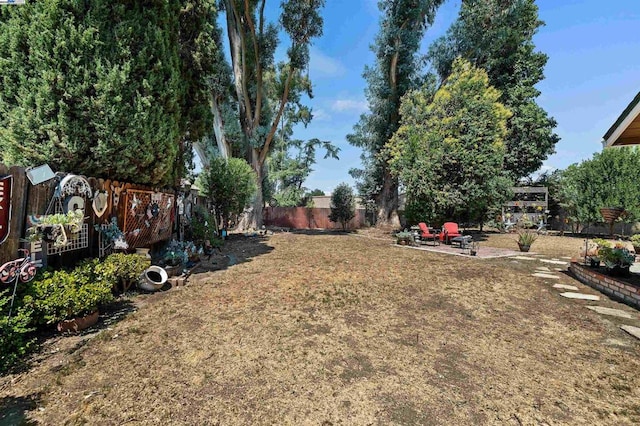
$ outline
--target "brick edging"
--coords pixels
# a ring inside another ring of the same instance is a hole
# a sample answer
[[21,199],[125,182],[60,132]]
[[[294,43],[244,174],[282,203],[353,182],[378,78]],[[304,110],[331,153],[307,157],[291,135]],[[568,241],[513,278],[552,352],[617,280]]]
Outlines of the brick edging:
[[618,280],[613,277],[599,273],[588,267],[574,261],[572,261],[569,267],[569,271],[581,282],[593,288],[637,309],[640,309],[640,288],[623,282]]

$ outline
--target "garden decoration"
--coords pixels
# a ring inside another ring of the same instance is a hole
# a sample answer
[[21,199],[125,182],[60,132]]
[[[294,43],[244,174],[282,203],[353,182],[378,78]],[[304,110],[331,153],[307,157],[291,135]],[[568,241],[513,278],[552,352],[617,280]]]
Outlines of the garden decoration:
[[119,204],[120,195],[123,190],[123,188],[118,186],[114,186],[112,183],[110,186],[112,193],[112,200],[113,210],[116,211]]
[[404,231],[396,233],[396,243],[400,245],[411,245],[414,241],[412,233],[407,231]]
[[117,222],[117,218],[113,217],[109,223],[100,225],[98,224],[94,225],[94,229],[100,233],[100,240],[99,244],[100,248],[100,258],[107,254],[111,249],[116,250],[127,250],[129,247],[125,239],[124,233],[119,229]]
[[32,280],[35,276],[37,271],[36,266],[32,261],[28,250],[24,249],[20,249],[18,250],[24,252],[24,257],[6,263],[0,266],[0,282],[7,284],[13,283],[14,287],[8,316],[10,319],[12,312],[18,282],[26,283]]
[[56,196],[61,198],[61,197],[77,195],[84,196],[88,198],[91,198],[93,192],[87,180],[83,177],[71,174],[67,174],[61,181],[56,189]]
[[95,192],[92,204],[92,207],[95,215],[99,218],[103,216],[106,211],[108,207],[108,193],[103,190],[99,190]]
[[13,175],[9,175],[4,177],[0,178],[0,244],[2,244],[7,238],[10,232],[11,212],[12,185],[13,181]]
[[74,238],[81,230],[84,219],[84,212],[80,209],[63,214],[59,213],[58,214],[41,216],[34,225],[27,230],[28,238],[31,241],[42,240],[46,242],[53,243],[54,247],[64,247],[68,242],[70,234]]
[[159,193],[149,191],[128,189],[123,200],[125,204],[125,211],[130,212],[125,215],[122,230],[130,247],[138,247],[149,246],[153,243],[171,238],[172,226],[172,208],[164,208],[170,204],[173,206],[173,194]]
[[158,290],[164,286],[168,279],[167,271],[159,266],[149,266],[141,275],[139,280],[138,285],[141,289],[148,291],[154,291]]
[[63,203],[63,210],[65,213],[70,211],[81,210],[84,212],[85,208],[85,199],[79,196],[75,195],[74,196],[70,196],[65,199]]
[[609,225],[609,235],[613,237],[613,230],[614,222],[621,216],[624,211],[624,208],[618,207],[606,207],[600,209],[600,213],[604,219]]

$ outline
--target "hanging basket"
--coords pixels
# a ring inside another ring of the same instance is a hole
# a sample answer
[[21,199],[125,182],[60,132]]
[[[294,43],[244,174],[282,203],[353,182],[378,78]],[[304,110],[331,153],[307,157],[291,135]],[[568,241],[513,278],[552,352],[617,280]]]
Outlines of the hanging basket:
[[612,223],[619,218],[622,213],[624,212],[624,208],[616,207],[606,207],[599,209],[600,213],[604,219],[604,221],[608,223]]

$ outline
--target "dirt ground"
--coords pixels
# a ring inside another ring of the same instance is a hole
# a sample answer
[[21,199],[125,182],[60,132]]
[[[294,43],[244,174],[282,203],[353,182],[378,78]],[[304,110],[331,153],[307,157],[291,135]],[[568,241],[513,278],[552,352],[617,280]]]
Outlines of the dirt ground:
[[[532,425],[639,424],[640,416],[640,343],[617,328],[622,323],[639,326],[638,311],[603,298],[601,305],[633,312],[635,319],[618,321],[583,308],[589,303],[561,298],[552,285],[529,275],[540,262],[508,259],[483,260],[408,249],[392,245],[391,238],[369,234],[282,233],[264,238],[235,238],[224,248],[229,257],[219,256],[190,277],[188,285],[165,292],[123,299],[108,321],[101,317],[100,328],[78,336],[60,336],[47,339],[27,370],[0,378],[0,421],[57,425],[166,424],[208,425],[261,424],[359,425],[372,424],[495,424]],[[584,240],[543,236],[531,249],[550,257],[574,256]],[[515,247],[512,235],[489,235],[482,244]],[[562,282],[579,286],[582,292],[596,293],[563,274]]]

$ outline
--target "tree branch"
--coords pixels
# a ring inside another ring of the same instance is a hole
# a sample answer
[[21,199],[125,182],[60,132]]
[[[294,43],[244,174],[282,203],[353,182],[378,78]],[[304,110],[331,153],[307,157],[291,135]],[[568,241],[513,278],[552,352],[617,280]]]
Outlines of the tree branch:
[[230,0],[227,2],[231,4],[234,23],[234,26],[237,31],[240,38],[241,46],[241,53],[240,51],[241,59],[242,76],[241,78],[242,96],[245,107],[245,114],[250,123],[251,128],[255,127],[251,121],[252,115],[253,115],[246,80],[247,71],[246,64],[246,43],[242,21],[234,0]]
[[294,73],[294,68],[290,65],[289,71],[278,111],[267,136],[264,145],[260,151],[259,160],[259,164],[262,165],[266,159],[266,157],[269,151],[270,145],[273,139],[278,126],[279,121],[282,115],[286,105],[288,101],[288,96],[290,88],[291,81]]

